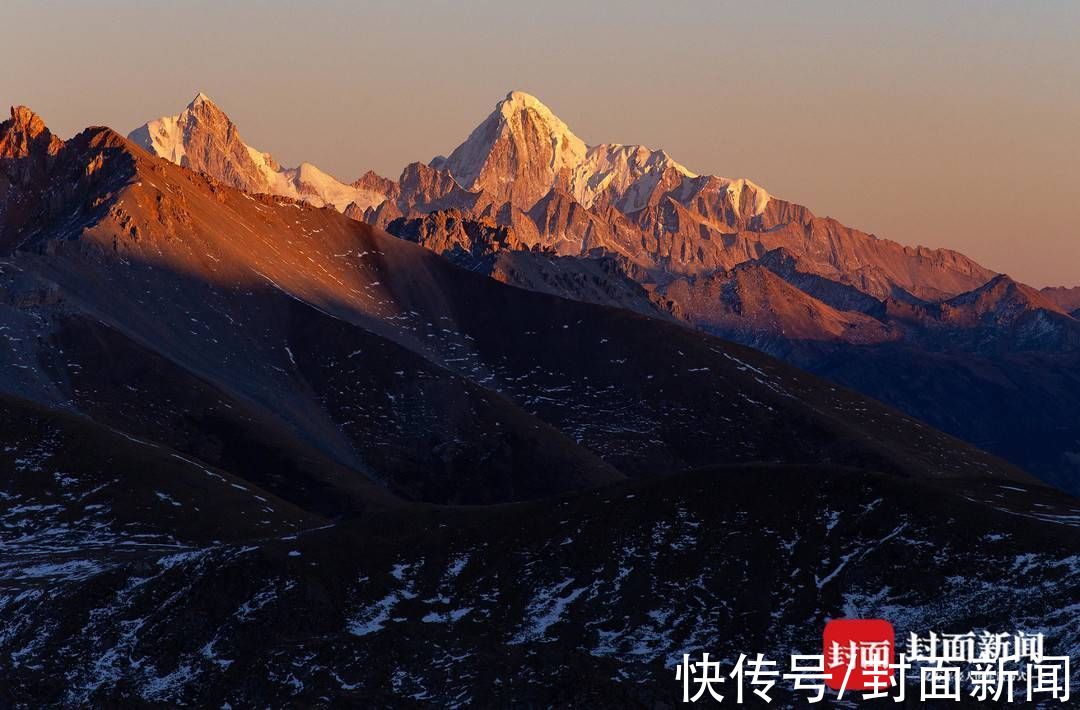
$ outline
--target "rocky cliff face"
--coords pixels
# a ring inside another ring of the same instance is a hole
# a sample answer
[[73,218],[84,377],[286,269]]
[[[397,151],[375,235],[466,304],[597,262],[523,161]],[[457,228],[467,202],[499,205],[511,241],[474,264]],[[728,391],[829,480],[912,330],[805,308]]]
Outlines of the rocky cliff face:
[[451,209],[433,212],[423,216],[410,219],[400,218],[391,221],[388,227],[398,237],[415,243],[464,265],[470,266],[486,257],[510,248],[509,230],[489,220],[467,218],[460,210]]
[[9,120],[0,123],[0,252],[11,246],[15,234],[48,199],[45,195],[27,190],[27,186],[42,184],[63,144],[59,139],[52,135],[40,118],[26,106],[11,107]]
[[[62,145],[62,141],[51,134],[42,119],[26,106],[11,106],[10,111],[10,119],[0,123],[0,160],[11,161],[36,156],[40,161],[56,154]],[[26,178],[28,182],[35,176],[31,175]]]

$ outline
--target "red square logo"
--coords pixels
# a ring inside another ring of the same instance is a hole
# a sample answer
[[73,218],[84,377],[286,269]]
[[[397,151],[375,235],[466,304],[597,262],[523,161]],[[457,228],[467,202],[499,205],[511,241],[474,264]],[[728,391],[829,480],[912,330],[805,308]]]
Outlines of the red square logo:
[[874,690],[883,691],[894,685],[894,670],[888,666],[894,663],[895,649],[895,635],[893,627],[888,621],[877,619],[838,619],[827,622],[823,635],[824,657],[824,670],[828,687],[834,690],[857,691]]

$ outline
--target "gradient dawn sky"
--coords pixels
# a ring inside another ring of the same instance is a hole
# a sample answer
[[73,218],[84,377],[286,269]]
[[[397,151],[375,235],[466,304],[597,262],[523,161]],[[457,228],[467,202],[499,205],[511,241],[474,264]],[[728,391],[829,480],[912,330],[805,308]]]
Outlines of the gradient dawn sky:
[[753,179],[775,194],[865,230],[905,243],[957,248],[987,266],[1038,286],[1080,283],[1080,233],[1074,211],[1080,200],[1080,2],[654,2],[291,2],[63,2],[4,0],[0,16],[0,101],[31,105],[62,138],[89,124],[105,124],[125,133],[148,119],[179,112],[198,90],[206,93],[238,123],[245,141],[291,166],[305,159],[350,182],[369,168],[396,178],[404,164],[450,151],[511,88],[536,94],[587,143],[623,142],[662,147],[693,171]]

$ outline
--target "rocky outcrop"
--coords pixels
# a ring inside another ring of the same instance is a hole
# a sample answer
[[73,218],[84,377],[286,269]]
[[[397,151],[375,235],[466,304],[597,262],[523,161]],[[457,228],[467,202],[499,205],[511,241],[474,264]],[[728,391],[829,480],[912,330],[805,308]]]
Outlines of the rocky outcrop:
[[32,157],[41,160],[56,154],[62,145],[62,141],[54,136],[39,116],[26,106],[11,106],[10,111],[10,119],[0,123],[0,161],[8,162]]
[[29,188],[41,183],[50,170],[63,143],[51,133],[37,114],[25,106],[13,106],[10,110],[10,119],[0,123],[0,254],[15,240],[15,234],[40,207],[46,196]]
[[521,248],[511,244],[509,229],[490,220],[469,218],[459,210],[451,209],[432,212],[420,217],[394,219],[387,226],[388,232],[402,239],[416,243],[430,250],[448,257],[455,261],[470,266],[487,256],[512,248]]

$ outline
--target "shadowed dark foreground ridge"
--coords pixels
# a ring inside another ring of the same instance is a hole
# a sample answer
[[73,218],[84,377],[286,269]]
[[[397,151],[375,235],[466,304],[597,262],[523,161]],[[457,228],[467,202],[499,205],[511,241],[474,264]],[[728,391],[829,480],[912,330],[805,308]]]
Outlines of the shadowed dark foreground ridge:
[[[43,565],[30,555],[15,556],[5,568],[5,636],[11,649],[30,649],[4,681],[9,697],[51,701],[220,703],[245,701],[314,703],[430,701],[455,705],[518,702],[644,706],[678,697],[672,668],[684,649],[705,649],[727,659],[749,649],[777,657],[793,651],[817,652],[823,621],[836,616],[887,617],[901,635],[926,629],[961,632],[976,628],[1040,628],[1060,652],[1075,652],[1080,641],[1068,610],[1078,575],[1075,527],[1080,508],[1063,506],[1051,489],[978,481],[919,481],[849,469],[779,466],[742,466],[643,479],[529,503],[471,508],[412,506],[373,511],[327,528],[293,518],[295,531],[279,534],[295,513],[271,498],[279,524],[249,539],[198,544],[184,527],[164,542],[157,518],[128,527],[154,533],[96,548],[85,538],[65,564]],[[204,498],[153,481],[183,506],[206,505]],[[54,544],[71,542],[82,524],[77,520]],[[63,672],[71,680],[63,690],[47,679]]]

